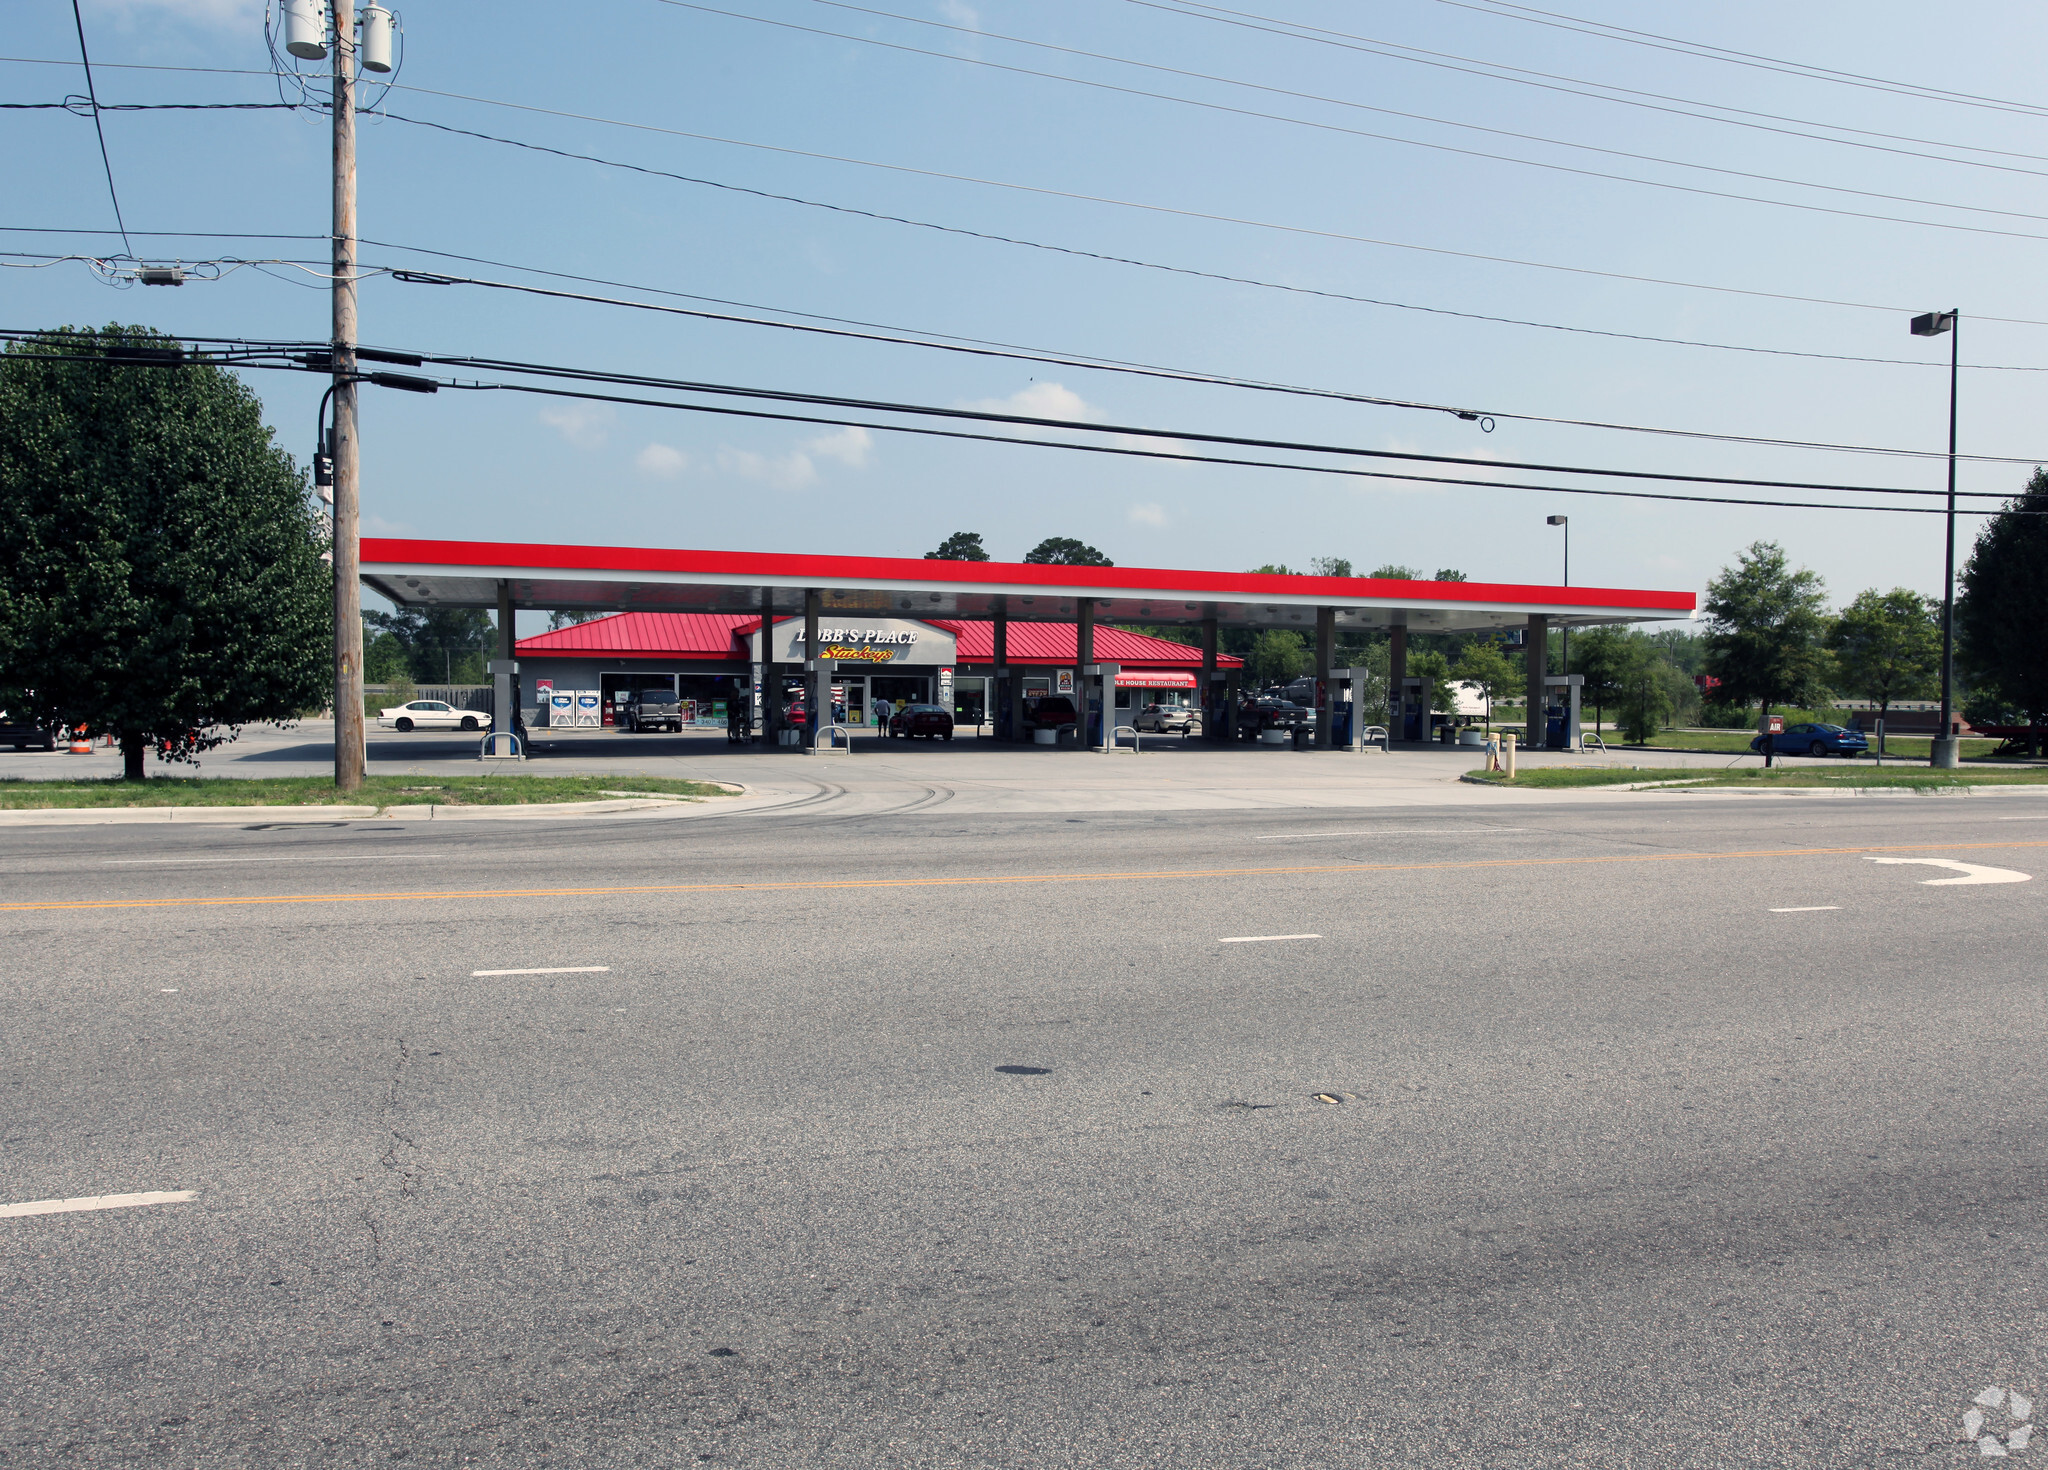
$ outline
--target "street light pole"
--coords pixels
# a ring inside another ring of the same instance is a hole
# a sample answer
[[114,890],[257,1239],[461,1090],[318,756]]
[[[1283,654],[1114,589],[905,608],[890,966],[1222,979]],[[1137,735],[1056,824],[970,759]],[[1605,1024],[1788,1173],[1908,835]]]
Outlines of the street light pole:
[[1953,732],[1953,651],[1955,556],[1956,476],[1958,440],[1959,309],[1946,313],[1926,313],[1912,319],[1910,330],[1914,336],[1934,336],[1946,333],[1951,336],[1951,365],[1944,584],[1943,593],[1941,682],[1939,728],[1930,748],[1930,766],[1952,770],[1959,765],[1959,741]]
[[[1563,585],[1569,588],[1569,517],[1564,515],[1551,515],[1546,518],[1546,525],[1563,528]],[[1569,676],[1569,624],[1561,627],[1561,673]]]
[[334,39],[332,62],[333,191],[332,196],[332,430],[327,452],[332,458],[335,688],[334,777],[337,790],[356,791],[364,782],[366,760],[363,699],[363,647],[360,591],[358,393],[355,353],[357,332],[355,114],[354,77],[355,54],[353,0],[332,0]]

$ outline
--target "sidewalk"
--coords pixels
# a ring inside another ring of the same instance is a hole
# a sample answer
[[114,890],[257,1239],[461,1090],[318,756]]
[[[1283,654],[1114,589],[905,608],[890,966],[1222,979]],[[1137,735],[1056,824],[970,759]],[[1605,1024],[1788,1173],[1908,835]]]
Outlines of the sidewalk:
[[[772,747],[729,747],[721,733],[644,737],[592,731],[560,732],[517,769],[521,775],[600,774],[626,785],[635,776],[694,778],[744,785],[743,798],[592,813],[604,819],[703,821],[770,813],[844,816],[943,810],[961,814],[1318,809],[1360,810],[1434,806],[1505,808],[1622,800],[1721,801],[1854,798],[1852,791],[1628,793],[1623,787],[1548,791],[1492,789],[1459,781],[1483,762],[1483,750],[1467,747],[1420,746],[1321,753],[1255,745],[1223,747],[1175,736],[1151,737],[1142,753],[1103,754],[1001,743],[964,733],[951,742],[861,739],[853,753],[808,755]],[[310,725],[291,732],[261,731],[212,754],[197,775],[246,777],[322,774],[331,768],[325,728]],[[476,761],[474,737],[417,736],[370,740],[371,773],[474,778],[491,770]],[[1617,750],[1604,756],[1540,752],[1522,757],[1522,765],[1726,768],[1735,757]],[[115,756],[0,755],[0,776],[52,778],[119,774]],[[2017,800],[2048,795],[2048,787],[1997,793]],[[491,812],[543,818],[535,808],[488,808]],[[151,774],[187,773],[153,764]],[[1783,764],[1841,764],[1782,759]]]

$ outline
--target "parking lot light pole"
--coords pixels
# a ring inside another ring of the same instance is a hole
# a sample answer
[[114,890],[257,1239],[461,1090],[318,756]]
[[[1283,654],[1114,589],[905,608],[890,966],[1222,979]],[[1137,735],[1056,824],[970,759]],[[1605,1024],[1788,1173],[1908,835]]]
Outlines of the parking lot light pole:
[[[1569,587],[1569,517],[1565,515],[1549,515],[1545,524],[1563,529],[1563,586]],[[1561,674],[1569,675],[1569,626],[1561,626]]]
[[1945,554],[1943,597],[1941,683],[1939,728],[1930,748],[1930,766],[1953,769],[1959,764],[1959,741],[1954,734],[1952,712],[1956,486],[1959,357],[1959,309],[1944,313],[1925,313],[1911,319],[1910,330],[1915,336],[1951,336],[1951,358]]

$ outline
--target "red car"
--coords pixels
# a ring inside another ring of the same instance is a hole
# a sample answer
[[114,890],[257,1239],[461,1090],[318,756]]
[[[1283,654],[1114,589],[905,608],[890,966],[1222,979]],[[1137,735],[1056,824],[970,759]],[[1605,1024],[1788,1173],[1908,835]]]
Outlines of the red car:
[[896,712],[889,722],[888,731],[891,736],[900,737],[922,736],[950,741],[953,737],[954,721],[953,715],[940,706],[928,704],[911,704]]

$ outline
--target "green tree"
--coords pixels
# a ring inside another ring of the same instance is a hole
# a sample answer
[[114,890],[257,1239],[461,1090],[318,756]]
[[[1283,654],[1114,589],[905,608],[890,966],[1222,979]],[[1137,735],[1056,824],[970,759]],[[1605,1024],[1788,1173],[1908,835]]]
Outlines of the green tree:
[[495,629],[494,617],[483,610],[470,608],[403,607],[391,612],[365,611],[365,627],[379,629],[379,638],[389,634],[403,647],[407,669],[416,682],[426,684],[482,682],[487,651],[492,646]]
[[1960,577],[1961,586],[1955,609],[1957,641],[1962,662],[1979,684],[1995,692],[2003,704],[2024,712],[2029,726],[2028,754],[2038,751],[2038,728],[2048,716],[2048,639],[2043,638],[2041,614],[2048,605],[2048,472],[2037,468],[2025,489],[1982,527]]
[[1452,676],[1459,681],[1477,686],[1487,705],[1486,721],[1490,730],[1495,701],[1506,697],[1520,688],[1524,673],[1502,653],[1496,642],[1480,641],[1467,645],[1452,669]]
[[1429,700],[1429,709],[1434,712],[1453,713],[1456,708],[1456,696],[1451,684],[1451,667],[1449,658],[1440,651],[1431,649],[1420,651],[1411,651],[1407,660],[1407,677],[1423,679]]
[[1285,683],[1300,676],[1307,669],[1308,655],[1300,637],[1288,629],[1268,629],[1258,635],[1247,658],[1247,665],[1262,684]]
[[1626,633],[1612,627],[1596,627],[1581,633],[1573,648],[1572,671],[1585,679],[1581,694],[1581,704],[1591,703],[1595,709],[1597,730],[1604,722],[1604,709],[1616,702],[1620,692],[1620,677],[1626,650]]
[[1268,563],[1249,569],[1250,574],[1259,574],[1297,576],[1303,574],[1283,564]]
[[410,681],[410,665],[405,646],[395,634],[388,632],[379,632],[366,639],[364,653],[364,680],[366,684],[387,685],[402,677]]
[[170,354],[178,344],[145,328],[113,325],[101,330],[61,328],[15,344],[0,357],[0,706],[41,722],[113,734],[121,745],[125,777],[140,780],[148,745],[187,760],[256,722],[283,723],[320,704],[330,686],[332,573],[321,560],[327,539],[300,472],[264,426],[255,393],[224,369],[181,357],[138,366],[135,353]]
[[991,559],[983,545],[980,533],[955,532],[943,540],[937,549],[925,554],[925,559],[960,561],[986,562]]
[[1432,579],[1441,582],[1464,582],[1469,580],[1465,572],[1455,569],[1444,568],[1436,571]]
[[1062,565],[1114,566],[1113,562],[1094,548],[1072,538],[1049,537],[1045,539],[1024,556],[1025,563]]
[[1739,706],[1760,705],[1759,729],[1773,704],[1818,705],[1829,697],[1826,681],[1830,663],[1823,643],[1827,629],[1824,586],[1818,575],[1807,569],[1791,570],[1781,546],[1763,540],[1754,544],[1708,585],[1705,609],[1709,617],[1705,672],[1721,679],[1720,698]]
[[1632,630],[1617,637],[1612,658],[1612,674],[1617,708],[1625,740],[1632,744],[1647,745],[1678,709],[1681,691],[1688,686],[1684,675],[1671,665],[1661,649],[1648,635]]
[[[579,625],[605,615],[594,611],[557,609],[550,612],[548,627],[549,631],[556,631],[566,626]],[[369,656],[366,651],[366,664]]]
[[1876,703],[1881,721],[1895,700],[1930,698],[1938,689],[1941,643],[1938,602],[1904,587],[1885,593],[1869,588],[1841,612],[1828,633],[1828,646],[1834,654],[1840,687],[1856,697]]
[[1354,575],[1353,565],[1348,559],[1336,557],[1317,557],[1311,559],[1310,574],[1324,577],[1349,578]]
[[1422,575],[1419,569],[1398,564],[1390,563],[1382,565],[1369,574],[1371,578],[1401,580],[1422,580]]

